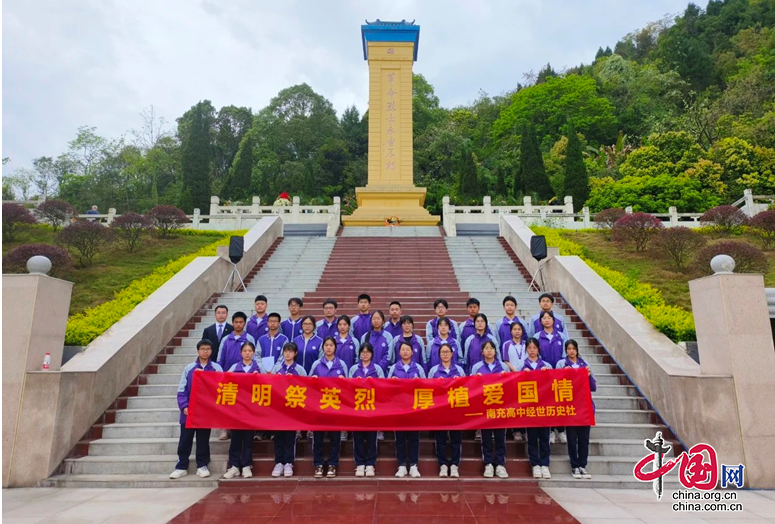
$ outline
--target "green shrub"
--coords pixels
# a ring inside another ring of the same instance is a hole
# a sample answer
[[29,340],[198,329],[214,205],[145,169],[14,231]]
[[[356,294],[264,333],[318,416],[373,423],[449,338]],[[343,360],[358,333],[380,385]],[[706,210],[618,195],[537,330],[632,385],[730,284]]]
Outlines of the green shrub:
[[[150,275],[134,281],[116,294],[114,299],[70,317],[67,324],[65,344],[72,345],[85,346],[99,336],[165,283],[178,272],[197,257],[202,256],[216,256],[217,246],[228,245],[229,237],[220,232],[221,238],[192,254],[180,257],[154,270]],[[245,231],[237,231],[232,234],[244,235]]]
[[577,243],[562,237],[563,230],[552,229],[540,227],[531,227],[532,231],[536,234],[545,235],[548,246],[559,247],[560,255],[579,256],[615,290],[627,301],[631,304],[659,331],[674,341],[694,340],[696,336],[692,313],[682,308],[666,304],[660,290],[648,284],[639,282],[634,275],[627,275],[590,260],[584,247]]

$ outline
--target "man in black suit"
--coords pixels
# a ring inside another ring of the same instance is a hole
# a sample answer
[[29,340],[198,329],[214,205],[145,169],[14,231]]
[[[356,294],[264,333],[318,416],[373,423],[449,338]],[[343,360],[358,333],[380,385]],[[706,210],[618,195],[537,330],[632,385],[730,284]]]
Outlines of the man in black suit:
[[202,339],[211,341],[213,349],[211,360],[216,363],[218,357],[218,353],[221,340],[233,331],[233,326],[227,322],[228,314],[228,308],[224,305],[218,305],[215,310],[216,323],[204,329],[203,335]]

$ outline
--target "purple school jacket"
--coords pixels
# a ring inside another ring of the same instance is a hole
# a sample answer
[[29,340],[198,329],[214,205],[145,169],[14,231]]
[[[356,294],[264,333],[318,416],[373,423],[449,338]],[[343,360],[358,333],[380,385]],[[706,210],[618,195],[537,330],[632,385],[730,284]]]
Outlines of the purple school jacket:
[[342,342],[341,335],[335,335],[336,345],[336,357],[341,359],[350,367],[355,364],[358,358],[358,352],[360,345],[353,337],[349,335]]
[[247,372],[244,369],[242,362],[235,363],[228,371],[232,373],[255,373],[253,372],[263,373],[265,372],[262,366],[255,360],[253,360],[249,369]]
[[292,321],[290,318],[286,319],[281,322],[280,329],[285,336],[290,340],[294,340],[302,334],[301,324],[303,317],[300,316],[296,321]]
[[253,337],[257,341],[261,338],[259,337],[266,335],[269,331],[267,319],[268,315],[265,315],[259,320],[255,314],[248,319],[246,326],[245,331]]
[[243,331],[241,335],[237,336],[234,331],[224,338],[222,338],[218,357],[218,363],[222,369],[230,369],[232,365],[242,360],[241,353],[241,347],[247,342],[251,342],[255,347],[255,341],[252,336]]
[[448,379],[466,376],[464,370],[460,366],[452,364],[449,368],[444,368],[442,364],[438,364],[440,365],[433,366],[430,370],[427,378],[432,379],[439,378]]
[[443,342],[448,342],[453,351],[452,360],[452,365],[461,365],[463,360],[463,355],[459,344],[457,340],[452,338],[451,333],[446,340],[443,340],[438,337],[434,338],[431,344],[430,344],[426,358],[427,362],[427,366],[429,370],[435,366],[439,365],[441,363],[438,352]]
[[274,357],[276,361],[282,357],[282,351],[284,346],[289,340],[285,335],[280,332],[279,331],[273,339],[268,333],[260,338],[258,341],[262,357]]
[[527,324],[517,316],[512,320],[505,316],[497,322],[498,335],[501,348],[502,350],[506,343],[512,339],[511,332],[511,325],[515,322],[519,322],[523,330],[522,339],[522,343],[525,343],[528,337]]
[[350,369],[350,378],[384,378],[384,373],[381,368],[372,361],[365,370],[361,362],[354,364]]
[[541,359],[548,363],[554,368],[561,359],[565,357],[564,343],[565,339],[562,332],[555,329],[550,337],[543,329],[537,334],[537,340],[538,338]]
[[544,361],[539,357],[535,362],[531,362],[528,357],[525,359],[523,368],[519,371],[535,371],[540,370],[545,368],[552,369],[551,365]]
[[[465,359],[464,368],[470,371],[474,365],[482,360],[481,346],[488,340],[490,340],[495,343],[496,349],[498,345],[495,337],[492,333],[485,332],[482,336],[477,333],[470,335],[463,343],[464,347]],[[499,356],[496,350],[496,358]]]
[[312,365],[309,376],[317,376],[322,378],[331,377],[348,377],[348,372],[349,370],[344,361],[336,357],[333,359],[331,368],[329,369],[327,365],[327,358],[322,357]]
[[316,327],[316,333],[321,339],[325,339],[327,337],[338,337],[338,331],[337,327],[338,319],[339,318],[335,317],[331,324],[328,324],[325,318],[318,321]]
[[363,335],[360,341],[362,346],[364,342],[368,342],[373,346],[374,350],[373,360],[382,367],[383,371],[388,369],[393,360],[392,349],[392,337],[384,329],[379,332],[373,331],[369,331]]
[[371,321],[372,313],[367,313],[365,314],[359,314],[352,319],[352,332],[355,339],[360,341],[364,334],[372,329],[372,325]]
[[178,386],[177,395],[177,400],[180,411],[180,424],[185,424],[187,417],[183,411],[189,404],[193,375],[196,370],[223,372],[222,366],[214,362],[210,361],[203,367],[199,362],[198,357],[195,361],[187,365],[183,372]]
[[[459,325],[460,334],[459,341],[463,346],[470,336],[476,333],[476,329],[473,320],[469,317],[463,324]],[[497,338],[493,332],[491,328],[489,322],[486,327],[485,332],[487,334],[493,335],[496,339],[497,344]]]
[[298,346],[298,352],[296,358],[296,362],[302,365],[308,375],[314,362],[321,357],[323,342],[321,338],[314,334],[310,339],[306,340],[302,334],[297,337],[292,341]]
[[391,334],[392,337],[394,338],[402,336],[403,331],[400,322],[394,324],[390,318],[383,327],[384,330]]
[[413,360],[406,371],[402,362],[397,363],[390,367],[388,378],[395,377],[401,379],[426,378],[425,372],[421,365],[416,364]]
[[[425,364],[424,346],[421,338],[417,335],[413,333],[410,341],[413,351],[412,356],[412,360],[417,363],[424,366]],[[399,354],[400,344],[404,342],[403,332],[401,332],[399,336],[392,339],[392,348],[391,352],[393,360],[397,361],[401,358]]]

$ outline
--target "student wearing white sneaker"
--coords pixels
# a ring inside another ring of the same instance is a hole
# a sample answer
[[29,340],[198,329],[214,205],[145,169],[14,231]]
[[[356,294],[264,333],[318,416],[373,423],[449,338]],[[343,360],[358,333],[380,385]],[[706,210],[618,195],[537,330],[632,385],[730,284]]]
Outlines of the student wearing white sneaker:
[[[482,429],[481,433],[482,437],[482,456],[485,467],[484,472],[484,477],[489,478],[496,476],[500,478],[509,478],[505,465],[506,443],[506,429]],[[481,360],[472,365],[471,376],[478,375],[504,374],[509,372],[508,368],[497,356],[498,351],[496,341],[488,339],[481,343]]]
[[[231,441],[229,449],[229,463],[231,466],[225,473],[223,478],[230,479],[240,475],[241,472],[244,478],[248,478],[252,477],[252,469],[253,455],[252,446],[255,430],[231,430]],[[245,342],[240,350],[242,359],[241,362],[235,363],[228,371],[231,373],[247,373],[258,374],[265,373],[261,359],[255,360],[255,346],[250,342]]]
[[[297,432],[292,430],[285,431],[274,431],[275,466],[271,474],[272,477],[293,477],[293,466],[295,459]],[[297,345],[292,342],[288,342],[283,346],[282,355],[282,361],[276,364],[270,373],[280,375],[306,376],[306,372],[303,366],[295,362],[298,351]]]
[[[395,451],[399,467],[395,476],[400,478],[407,476],[407,465],[409,465],[408,474],[415,479],[421,476],[418,468],[419,456],[419,431],[396,431]],[[409,379],[426,378],[423,367],[413,360],[414,349],[410,343],[403,340],[399,343],[399,361],[389,368],[388,378],[397,379]]]
[[[459,467],[462,451],[462,430],[448,430],[435,431],[436,450],[437,460],[440,467],[439,477],[459,477]],[[438,358],[441,362],[429,370],[428,378],[449,379],[466,376],[463,367],[453,364],[453,350],[449,343],[442,343],[438,350]],[[446,452],[448,434],[452,454],[451,461],[448,461]]]
[[[550,479],[551,475],[549,469],[550,454],[549,427],[532,427],[527,429],[528,453],[530,463],[533,469],[533,478],[539,478]],[[551,365],[543,361],[540,356],[540,348],[538,340],[534,338],[529,338],[526,344],[527,357],[522,370],[531,372],[547,369],[552,369]]]
[[181,412],[180,417],[181,429],[177,453],[178,459],[175,469],[170,475],[170,479],[178,479],[186,475],[189,464],[189,460],[195,436],[197,446],[196,453],[197,475],[204,478],[211,476],[208,467],[210,459],[210,449],[209,442],[211,429],[193,428],[186,428],[186,422],[190,397],[193,374],[200,371],[213,372],[223,372],[221,366],[209,360],[213,352],[212,342],[208,340],[201,340],[197,345],[197,357],[196,361],[186,366],[182,374],[177,393],[177,401]]
[[[377,431],[354,431],[353,436],[353,450],[356,467],[355,477],[374,477],[377,457]],[[374,363],[373,359],[374,351],[373,347],[369,342],[365,342],[358,350],[360,362],[351,367],[349,371],[349,377],[358,379],[385,378],[382,368]]]
[[[589,445],[590,426],[566,426],[567,436],[567,444],[572,470],[571,476],[576,479],[591,479],[593,476],[586,471]],[[557,369],[562,369],[567,367],[576,369],[581,368],[586,368],[589,379],[590,391],[596,391],[596,381],[589,366],[578,354],[578,346],[575,340],[571,339],[565,343],[566,358],[558,362]]]

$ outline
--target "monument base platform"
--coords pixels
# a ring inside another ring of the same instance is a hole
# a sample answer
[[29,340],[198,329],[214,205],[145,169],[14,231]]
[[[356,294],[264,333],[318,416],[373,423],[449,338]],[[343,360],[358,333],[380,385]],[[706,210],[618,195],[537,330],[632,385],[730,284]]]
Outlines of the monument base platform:
[[352,215],[342,217],[343,225],[348,226],[382,226],[389,217],[395,217],[399,218],[401,225],[414,226],[434,226],[439,224],[439,217],[432,215],[423,207],[426,193],[426,189],[412,186],[402,187],[391,186],[389,187],[370,186],[362,188],[356,188],[357,208]]

